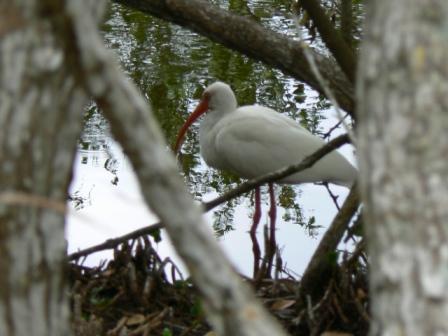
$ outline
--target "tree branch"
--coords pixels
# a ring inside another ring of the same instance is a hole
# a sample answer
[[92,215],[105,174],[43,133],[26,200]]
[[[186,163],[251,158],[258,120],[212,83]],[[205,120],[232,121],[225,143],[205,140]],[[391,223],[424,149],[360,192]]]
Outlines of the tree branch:
[[334,264],[331,260],[331,253],[334,253],[346,230],[352,218],[358,209],[360,200],[357,183],[352,188],[340,211],[336,215],[332,223],[322,238],[307,267],[300,282],[300,293],[310,295],[314,298],[322,294],[325,289],[327,282],[332,277],[328,275],[333,269]]
[[[274,182],[282,178],[306,169],[310,167],[324,156],[339,147],[343,145],[349,141],[348,134],[337,137],[323,146],[318,150],[304,159],[299,163],[265,175],[259,178],[248,181],[243,183],[237,187],[218,197],[211,201],[203,203],[203,210],[206,212],[231,199],[235,198],[252,190],[257,187],[270,182]],[[132,239],[136,239],[144,235],[152,234],[154,231],[164,227],[162,223],[160,222],[155,224],[133,231],[125,235],[105,241],[105,242],[71,254],[68,257],[69,260],[74,260],[88,255],[97,252],[109,249],[114,249],[115,247]]]
[[119,245],[131,240],[137,239],[143,236],[151,235],[157,230],[159,230],[165,226],[160,222],[155,224],[138,229],[126,234],[116,238],[106,240],[106,241],[100,244],[96,245],[90,247],[73,253],[69,255],[67,259],[71,261],[81,258],[94,253],[110,249],[115,249]]
[[279,170],[248,181],[241,184],[237,187],[211,201],[203,203],[206,212],[207,211],[231,199],[239,196],[257,187],[270,182],[274,182],[293,174],[311,167],[321,158],[337,148],[349,142],[349,138],[347,134],[339,136],[329,142],[312,154],[303,159],[300,163],[289,166]]
[[353,27],[354,23],[353,18],[353,0],[341,0],[341,27],[340,29],[342,36],[349,47],[353,49],[353,40],[354,42],[353,33]]
[[355,83],[356,71],[356,59],[352,49],[350,48],[341,35],[333,26],[331,22],[328,18],[325,12],[316,0],[301,0],[299,3],[307,12],[315,24],[325,44],[335,58],[341,68],[352,83]]
[[[261,61],[270,66],[277,68],[299,80],[304,82],[325,96],[325,92],[309,67],[305,57],[300,43],[293,40],[284,35],[274,32],[247,18],[229,12],[202,0],[112,0],[115,2],[183,26],[254,59]],[[341,107],[354,117],[354,99],[353,86],[335,63],[327,57],[311,49],[314,58],[320,70]]]

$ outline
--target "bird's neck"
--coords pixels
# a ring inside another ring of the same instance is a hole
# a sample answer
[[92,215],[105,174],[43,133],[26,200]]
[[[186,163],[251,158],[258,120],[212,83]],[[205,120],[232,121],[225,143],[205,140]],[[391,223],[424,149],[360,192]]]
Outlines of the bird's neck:
[[206,114],[204,118],[200,124],[199,137],[200,146],[201,150],[201,154],[205,161],[208,165],[215,168],[220,169],[219,162],[220,162],[218,153],[216,151],[216,145],[217,135],[219,131],[219,123],[223,118],[224,116],[218,113],[212,113],[216,111],[211,111]]
[[205,114],[204,118],[200,125],[200,138],[205,137],[211,132],[213,128],[226,114],[226,113],[220,110],[211,110]]

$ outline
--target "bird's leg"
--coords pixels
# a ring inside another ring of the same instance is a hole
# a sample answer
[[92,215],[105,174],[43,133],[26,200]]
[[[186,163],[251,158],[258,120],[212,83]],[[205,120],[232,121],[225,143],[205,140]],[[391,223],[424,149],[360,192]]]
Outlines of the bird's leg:
[[264,234],[264,242],[265,250],[264,254],[263,261],[257,275],[254,277],[256,286],[264,278],[269,278],[271,277],[273,261],[275,255],[276,249],[275,227],[276,217],[276,208],[274,188],[273,184],[269,182],[269,186],[270,206],[269,215],[270,219],[269,228],[265,227]]
[[252,246],[254,258],[253,278],[256,278],[259,271],[259,266],[261,255],[259,244],[256,235],[257,228],[259,224],[261,216],[261,206],[260,193],[260,189],[258,186],[255,190],[255,209],[253,217],[253,222],[250,231],[250,237],[252,242]]
[[266,275],[270,275],[272,267],[274,257],[276,249],[276,238],[275,234],[276,228],[276,205],[275,192],[273,183],[269,183],[270,208],[269,213],[270,220],[269,239],[269,247],[266,252],[268,252],[266,256],[267,260],[267,266]]

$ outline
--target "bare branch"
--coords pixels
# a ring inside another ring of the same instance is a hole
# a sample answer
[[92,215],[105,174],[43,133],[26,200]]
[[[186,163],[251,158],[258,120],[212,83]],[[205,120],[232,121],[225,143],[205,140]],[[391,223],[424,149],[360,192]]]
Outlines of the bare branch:
[[315,297],[319,295],[321,291],[325,289],[326,282],[332,278],[327,274],[332,271],[333,266],[329,258],[331,253],[334,253],[346,230],[352,218],[358,209],[360,200],[357,185],[356,183],[352,188],[340,211],[338,213],[330,226],[322,238],[307,267],[302,277],[300,284],[300,293],[301,293]]
[[300,163],[286,167],[277,171],[243,183],[234,189],[211,201],[203,203],[206,210],[207,211],[231,199],[239,196],[257,187],[267,183],[277,181],[285,177],[311,167],[320,159],[337,148],[349,142],[349,138],[347,134],[345,134],[335,138],[323,146],[318,150],[304,159]]
[[[298,29],[299,36],[303,47],[305,57],[309,65],[311,70],[314,74],[316,78],[319,82],[325,93],[326,97],[330,100],[333,105],[339,120],[343,125],[345,129],[350,136],[352,143],[356,144],[355,143],[355,137],[349,126],[346,123],[344,117],[341,112],[340,107],[331,89],[328,85],[317,65],[313,54],[308,46],[304,40],[300,36],[300,30],[298,18],[294,16],[294,20]],[[353,119],[357,120],[355,119],[356,115],[352,115]]]
[[16,191],[5,191],[0,193],[0,204],[14,205],[18,205],[34,207],[46,209],[50,209],[58,213],[65,215],[66,211],[66,203],[55,199],[51,199],[47,197],[39,195],[32,194]]
[[119,245],[131,240],[137,239],[143,236],[151,235],[157,230],[163,228],[162,223],[157,223],[152,225],[141,228],[133,231],[129,233],[113,239],[109,239],[102,243],[73,253],[68,256],[68,260],[72,261],[91,254],[105,250],[112,249],[116,248]]
[[[281,34],[274,32],[247,18],[229,12],[202,0],[113,0],[113,1],[183,26],[254,59],[261,61],[270,66],[277,68],[299,80],[304,82],[322,94],[327,95],[306,61],[301,44]],[[310,50],[316,63],[335,96],[340,106],[353,117],[354,113],[354,99],[353,86],[334,61],[314,50]]]
[[353,44],[354,40],[353,33],[354,20],[353,13],[353,0],[341,0],[341,27],[340,29],[342,36],[349,47],[353,49]]
[[344,121],[347,118],[348,114],[345,114],[340,120],[325,133],[322,136],[323,139],[325,139],[329,138],[333,131],[337,129]]
[[322,39],[337,61],[341,68],[352,83],[355,83],[356,71],[356,59],[353,50],[348,45],[339,32],[333,26],[331,22],[317,0],[301,0],[299,3],[307,12],[315,24],[319,32]]

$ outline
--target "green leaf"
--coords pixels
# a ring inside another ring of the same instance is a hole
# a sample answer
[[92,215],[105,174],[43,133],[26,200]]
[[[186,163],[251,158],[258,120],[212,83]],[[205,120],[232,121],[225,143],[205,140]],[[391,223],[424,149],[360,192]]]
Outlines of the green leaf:
[[162,336],[171,336],[173,335],[170,329],[165,327],[162,332]]

